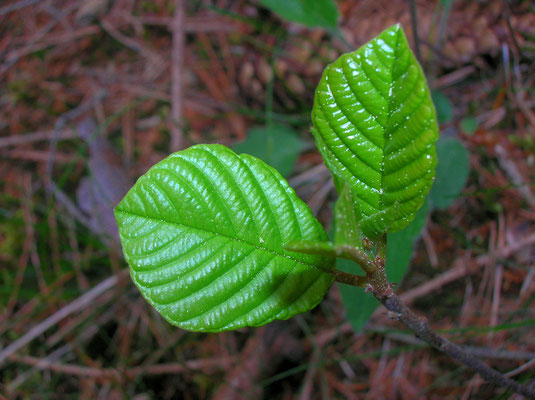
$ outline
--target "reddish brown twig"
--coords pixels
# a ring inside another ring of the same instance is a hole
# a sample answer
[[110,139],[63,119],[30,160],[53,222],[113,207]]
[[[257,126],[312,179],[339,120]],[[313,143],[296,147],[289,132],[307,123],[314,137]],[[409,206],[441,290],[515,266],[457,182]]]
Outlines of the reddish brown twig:
[[426,321],[420,318],[394,293],[392,286],[388,281],[384,267],[386,253],[379,250],[386,247],[386,234],[377,240],[378,249],[374,269],[369,261],[359,249],[354,248],[350,254],[356,254],[351,258],[359,264],[366,273],[370,287],[372,293],[395,317],[406,325],[417,337],[436,349],[448,355],[476,372],[487,381],[494,384],[508,389],[529,398],[535,399],[535,389],[512,380],[487,365],[472,354],[457,345],[438,335],[431,329]]
[[384,297],[377,293],[376,298],[401,321],[419,338],[438,350],[448,355],[476,372],[489,382],[508,389],[531,399],[535,399],[535,389],[520,384],[508,378],[499,372],[493,369],[459,346],[436,334],[425,321],[420,318],[409,308],[404,304],[398,296],[392,293]]

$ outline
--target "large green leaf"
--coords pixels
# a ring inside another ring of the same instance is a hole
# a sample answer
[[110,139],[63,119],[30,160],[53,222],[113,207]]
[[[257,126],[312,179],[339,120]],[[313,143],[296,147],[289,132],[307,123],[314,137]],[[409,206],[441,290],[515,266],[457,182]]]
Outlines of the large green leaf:
[[433,181],[436,158],[434,144],[438,136],[438,130],[435,111],[423,72],[409,47],[403,29],[396,24],[353,53],[345,54],[326,68],[316,91],[312,116],[314,137],[328,167],[334,175],[350,184],[357,198],[361,219],[370,218],[381,212],[377,218],[389,217],[383,223],[388,232],[398,231],[408,225],[424,201]]
[[232,149],[238,153],[246,153],[261,159],[276,169],[284,176],[288,176],[292,170],[303,147],[303,144],[293,129],[286,125],[276,123],[271,126],[253,128],[248,132],[245,140],[234,145]]
[[260,3],[285,19],[293,22],[297,22],[312,27],[316,26],[333,29],[336,28],[339,14],[337,6],[334,0],[260,0]]
[[198,145],[172,155],[154,166],[140,179],[115,209],[124,254],[131,268],[131,276],[143,295],[169,322],[186,329],[196,331],[219,331],[266,324],[275,319],[285,319],[314,307],[323,297],[333,280],[328,270],[334,263],[331,258],[288,251],[283,249],[284,243],[297,239],[326,240],[326,234],[305,203],[300,200],[279,173],[260,160],[248,155],[238,155],[225,147],[217,145]]

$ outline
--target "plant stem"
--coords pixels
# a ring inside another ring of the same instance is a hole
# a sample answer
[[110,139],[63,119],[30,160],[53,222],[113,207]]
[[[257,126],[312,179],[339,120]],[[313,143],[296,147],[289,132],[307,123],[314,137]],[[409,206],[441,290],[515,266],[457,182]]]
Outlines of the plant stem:
[[[535,388],[515,382],[489,366],[459,346],[436,334],[429,326],[427,322],[416,315],[394,292],[392,286],[388,281],[385,270],[386,254],[386,234],[376,240],[376,257],[373,263],[358,249],[351,250],[349,246],[337,246],[337,256],[349,258],[358,263],[366,273],[366,287],[370,289],[375,297],[390,311],[395,314],[397,319],[404,323],[416,336],[438,350],[443,352],[476,372],[489,382],[508,389],[524,396],[529,399],[535,399]],[[353,284],[350,280],[342,281],[335,276],[336,281],[362,287],[362,281],[358,280],[358,284]],[[374,269],[370,264],[374,264]]]
[[374,293],[375,297],[390,311],[394,313],[407,327],[413,331],[416,336],[438,350],[443,352],[476,372],[480,375],[487,381],[491,383],[508,389],[524,396],[530,399],[535,399],[535,389],[526,385],[522,385],[506,377],[501,373],[490,367],[476,357],[466,351],[461,347],[436,334],[429,326],[427,322],[420,318],[406,305],[401,300],[398,296],[392,293],[387,296],[382,296],[378,294]]
[[357,275],[334,269],[330,271],[334,278],[337,282],[359,287],[365,288],[369,285],[367,277]]
[[[376,260],[381,262],[381,265],[384,267],[386,259],[387,245],[387,236],[388,235],[384,234],[378,238],[376,242],[376,256]],[[377,260],[378,257],[379,260]]]
[[366,253],[355,247],[350,245],[342,244],[334,247],[334,251],[336,256],[342,258],[351,260],[356,262],[364,271],[368,275],[373,274],[377,267],[375,263],[368,257]]

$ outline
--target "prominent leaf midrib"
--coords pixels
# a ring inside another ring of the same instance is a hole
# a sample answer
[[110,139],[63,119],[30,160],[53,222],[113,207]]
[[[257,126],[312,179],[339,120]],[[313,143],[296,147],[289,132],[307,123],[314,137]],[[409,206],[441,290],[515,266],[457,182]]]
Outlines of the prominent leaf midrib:
[[[355,98],[358,103],[364,109],[368,115],[370,115],[383,131],[384,129],[383,125],[378,121],[377,116],[370,110],[368,105],[362,99],[358,91],[355,91],[351,84],[344,68],[342,67],[340,71],[334,71],[342,74],[340,75],[344,78],[351,93]],[[351,122],[351,121],[345,110],[341,107],[339,102],[336,99],[335,90],[334,92],[328,80],[326,84],[328,87],[333,99],[335,103],[339,109],[347,119]],[[366,77],[370,84],[376,92],[380,93],[376,87],[371,82],[363,67],[361,62],[360,67],[363,73]],[[362,135],[370,142],[376,146],[376,147],[380,148],[382,147],[374,143],[371,139],[367,137],[365,133],[361,130],[353,123],[356,129],[360,130]]]
[[[395,127],[390,127],[388,122],[391,117],[391,111],[396,109],[392,103],[394,99],[392,95],[385,97],[381,91],[374,83],[368,74],[361,60],[355,59],[366,79],[372,86],[376,95],[387,100],[386,111],[386,120],[384,125],[380,123],[378,117],[368,109],[361,99],[359,93],[354,91],[348,75],[344,67],[346,60],[340,60],[340,67],[332,65],[332,68],[338,69],[338,72],[345,81],[350,91],[364,110],[369,114],[381,129],[384,137],[384,146],[379,146],[358,127],[351,120],[337,99],[335,92],[328,80],[325,83],[334,104],[355,130],[359,131],[362,136],[373,146],[381,150],[381,159],[378,172],[375,165],[370,165],[367,161],[362,159],[352,147],[344,141],[344,137],[336,133],[336,130],[330,120],[326,116],[321,104],[319,108],[324,120],[331,130],[361,162],[375,172],[379,173],[379,187],[375,187],[371,185],[354,175],[359,181],[365,184],[368,188],[380,191],[379,202],[379,209],[368,203],[368,204],[379,211],[385,209],[384,197],[385,191],[384,187],[385,169],[385,163],[388,162],[388,155],[386,151],[390,137],[398,129]],[[388,66],[381,62],[383,67],[390,75],[388,93],[390,93],[398,80],[402,78],[404,74],[400,75],[394,80],[394,68],[395,64],[399,59],[400,31],[398,30],[395,36],[395,41],[392,45],[388,44],[393,50],[393,57],[391,62]],[[329,153],[345,166],[345,162],[332,150]],[[327,149],[331,149],[330,148],[324,140]],[[375,46],[372,51],[377,52]],[[366,200],[361,195],[361,200]],[[416,83],[419,79],[415,79]]]
[[[231,212],[230,212],[222,194],[219,190],[219,185],[215,182],[213,182],[210,175],[206,173],[206,174],[201,170],[190,160],[183,157],[176,157],[181,161],[188,165],[191,168],[196,171],[197,177],[200,177],[201,179],[205,179],[211,184],[214,189],[214,194],[218,197],[221,204],[223,204],[223,209],[225,212],[231,225],[233,230],[236,235],[238,234],[238,230],[236,228],[235,222]],[[195,190],[191,183],[188,183],[188,187],[194,191]]]
[[[282,243],[283,238],[279,223],[277,220],[276,215],[273,211],[272,206],[267,197],[264,189],[257,181],[254,173],[248,164],[244,161],[242,157],[238,157],[239,162],[242,167],[246,170],[249,176],[256,179],[251,179],[251,186],[255,186],[263,200],[268,207],[270,212],[266,214],[268,214],[273,222],[273,226],[277,228],[278,235]],[[251,206],[249,197],[244,194],[242,188],[238,183],[235,176],[231,172],[227,166],[222,162],[220,163],[223,167],[232,178],[239,192],[244,200],[248,210],[256,227],[258,235],[260,235],[260,229],[258,223],[254,217],[253,207]]]
[[389,120],[391,117],[391,113],[392,105],[391,103],[393,99],[392,92],[394,85],[394,75],[393,77],[394,66],[398,59],[399,59],[398,52],[400,33],[399,28],[396,32],[396,40],[394,45],[392,48],[394,53],[392,62],[388,70],[390,73],[390,83],[388,91],[389,95],[387,99],[387,116],[385,122],[385,128],[383,128],[384,139],[384,145],[382,149],[382,160],[381,165],[380,184],[380,188],[379,205],[381,210],[385,210],[384,203],[384,183],[385,165],[385,161],[389,159],[385,151],[388,145],[388,142],[391,137],[388,132]]
[[[374,120],[384,132],[386,130],[386,126],[382,124],[379,120],[378,116],[371,112],[362,100],[360,93],[357,91],[355,91],[348,78],[347,73],[345,69],[343,69],[343,76],[347,83],[352,93],[357,100],[368,113],[372,116]],[[366,63],[360,62],[360,67],[366,79],[377,94],[380,97],[389,102],[389,99],[384,96],[380,90],[374,83],[367,72],[364,65]],[[380,145],[376,145],[378,148],[383,149]],[[387,112],[388,115],[388,109]]]
[[[388,149],[386,155],[390,157],[390,156],[394,155],[396,156],[403,152],[407,148],[414,144],[417,140],[421,139],[422,135],[428,131],[431,126],[433,121],[430,118],[419,130],[419,135],[415,135],[411,138],[409,142],[404,143],[400,148]],[[402,128],[401,123],[395,130],[395,132]],[[432,140],[429,144],[433,144]],[[421,105],[421,103],[418,104]]]
[[117,208],[114,212],[130,215],[137,217],[170,224],[184,227],[190,229],[203,232],[210,233],[214,235],[232,240],[257,249],[257,250],[264,251],[306,266],[311,267],[324,273],[328,273],[325,268],[317,265],[308,263],[304,261],[296,259],[290,256],[272,249],[266,248],[239,238],[234,237],[224,234],[212,231],[207,229],[203,229],[186,224],[173,221],[168,221],[161,218],[158,218],[138,213]]
[[[331,149],[324,139],[321,134],[321,130],[317,129],[320,133],[317,136],[320,142],[325,148],[329,153],[333,159],[337,160],[342,166],[351,171],[351,170],[344,160]],[[368,200],[365,195],[358,198],[365,203],[373,209],[377,209],[377,207]],[[356,174],[352,174],[352,178],[356,180],[366,186],[372,190],[376,190],[365,182],[360,179]],[[320,106],[319,110],[323,113],[323,111]],[[326,124],[329,124],[328,120]]]
[[[332,122],[326,115],[326,113],[320,105],[321,111],[327,124],[335,134],[337,135],[341,142],[345,144],[347,149],[360,161],[366,166],[375,172],[380,173],[381,172],[376,170],[374,165],[370,165],[370,163],[364,159],[348,144],[344,137],[337,134],[336,133],[336,130]],[[355,129],[365,138],[370,142],[376,146],[350,119],[347,113],[340,105],[335,96],[331,86],[329,83],[326,83],[328,89],[331,94],[333,101],[342,114]],[[367,187],[373,188],[370,184],[366,183]],[[369,115],[374,116],[370,113],[363,107]],[[359,102],[361,105],[363,104]]]

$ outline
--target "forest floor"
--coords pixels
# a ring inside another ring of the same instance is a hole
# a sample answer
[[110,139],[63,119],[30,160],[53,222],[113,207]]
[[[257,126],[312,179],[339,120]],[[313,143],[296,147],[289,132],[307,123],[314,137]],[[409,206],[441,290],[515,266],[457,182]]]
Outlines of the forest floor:
[[535,378],[535,8],[530,1],[416,1],[417,21],[412,20],[408,2],[338,0],[340,35],[284,21],[256,1],[236,0],[160,0],[21,0],[0,2],[0,356],[0,399],[423,399],[507,399],[512,395],[487,383],[446,356],[424,345],[380,308],[360,333],[348,323],[337,284],[333,286],[318,308],[289,320],[220,334],[190,333],[169,325],[148,305],[130,280],[120,251],[112,209],[139,175],[171,152],[198,143],[220,143],[231,146],[245,139],[252,128],[284,123],[297,133],[302,143],[298,160],[289,175],[289,182],[328,229],[336,194],[310,133],[310,113],[315,89],[324,67],[344,52],[355,49],[394,23],[401,22],[412,45],[416,41],[411,26],[418,26],[418,55],[435,95],[443,136],[456,137],[469,151],[470,174],[461,195],[448,209],[433,212],[417,245],[408,274],[397,287],[399,294],[448,339],[467,346],[493,367],[522,382]]

